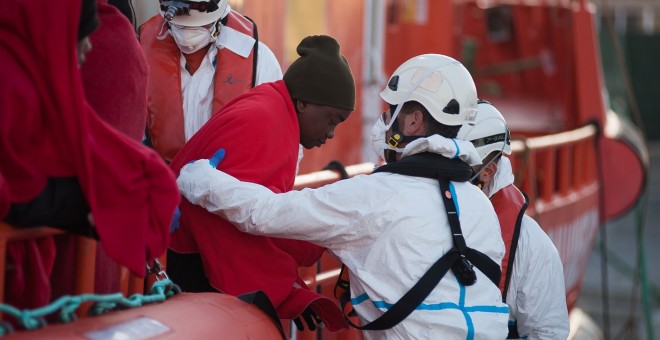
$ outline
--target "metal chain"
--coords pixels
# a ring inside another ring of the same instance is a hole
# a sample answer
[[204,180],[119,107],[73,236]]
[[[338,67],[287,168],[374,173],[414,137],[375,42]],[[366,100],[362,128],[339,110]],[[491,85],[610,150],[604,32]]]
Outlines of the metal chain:
[[[170,297],[181,292],[180,288],[168,278],[161,264],[155,258],[153,266],[147,265],[147,273],[157,275],[148,295],[134,294],[129,297],[124,297],[121,293],[107,294],[83,294],[75,296],[65,295],[46,306],[30,310],[20,310],[8,304],[0,304],[0,313],[11,316],[23,327],[27,330],[34,330],[46,326],[45,316],[57,313],[59,321],[66,323],[75,321],[77,317],[75,312],[84,302],[93,302],[87,314],[93,316],[101,315],[113,310],[134,308],[149,304],[161,302]],[[0,327],[0,337],[13,332],[13,327],[8,322],[1,322]]]

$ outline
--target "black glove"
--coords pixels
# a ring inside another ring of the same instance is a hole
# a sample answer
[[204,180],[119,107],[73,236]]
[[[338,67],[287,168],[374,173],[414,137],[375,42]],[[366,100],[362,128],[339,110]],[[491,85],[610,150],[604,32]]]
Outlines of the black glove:
[[313,331],[319,328],[323,328],[324,325],[322,319],[312,310],[309,305],[301,314],[301,315],[294,319],[293,320],[296,326],[299,331],[303,331],[304,329],[303,323],[301,319],[304,319],[307,325],[309,330]]

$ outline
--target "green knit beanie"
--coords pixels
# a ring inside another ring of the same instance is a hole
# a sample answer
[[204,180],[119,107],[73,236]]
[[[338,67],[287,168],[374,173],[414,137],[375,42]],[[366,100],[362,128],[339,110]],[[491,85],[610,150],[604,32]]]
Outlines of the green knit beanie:
[[346,59],[340,52],[340,46],[334,38],[324,35],[318,35],[305,37],[297,47],[297,53],[301,56],[290,65],[283,77],[284,82],[292,97],[301,101],[353,111],[355,106],[355,82],[349,65]]

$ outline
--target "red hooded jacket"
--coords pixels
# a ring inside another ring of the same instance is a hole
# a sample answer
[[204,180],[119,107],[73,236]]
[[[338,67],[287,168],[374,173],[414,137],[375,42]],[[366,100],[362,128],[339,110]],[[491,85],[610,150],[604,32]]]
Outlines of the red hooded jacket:
[[[180,228],[172,236],[171,249],[179,253],[200,253],[206,275],[214,288],[225,293],[236,295],[256,290],[264,290],[273,303],[281,319],[293,319],[311,304],[330,330],[338,330],[346,326],[341,312],[333,301],[308,289],[298,274],[298,266],[310,266],[319,259],[325,249],[307,242],[252,235],[240,232],[226,220],[184,200],[181,205]],[[209,120],[183,147],[170,165],[177,175],[182,166],[193,160],[209,158],[220,148],[225,148],[226,156],[217,168],[243,181],[262,184],[277,193],[292,190],[295,179],[300,137],[297,116],[289,93],[283,81],[260,85],[229,103]]]
[[0,12],[0,86],[0,102],[3,108],[0,118],[0,170],[6,181],[11,204],[29,202],[41,193],[50,177],[76,177],[92,212],[101,244],[112,258],[138,275],[144,275],[144,260],[161,255],[165,250],[169,237],[169,227],[174,209],[180,200],[174,177],[157,154],[113,129],[101,120],[85,101],[77,60],[77,34],[80,1],[53,2],[44,0],[34,1],[7,0],[3,5],[8,9]]

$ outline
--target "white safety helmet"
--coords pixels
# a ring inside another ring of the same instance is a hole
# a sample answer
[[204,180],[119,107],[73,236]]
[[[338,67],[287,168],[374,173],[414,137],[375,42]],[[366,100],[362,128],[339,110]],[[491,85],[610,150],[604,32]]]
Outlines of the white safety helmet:
[[474,121],[477,114],[477,95],[475,83],[467,69],[458,61],[450,57],[438,54],[425,54],[411,58],[398,67],[390,79],[387,86],[380,94],[381,98],[386,102],[392,105],[398,105],[410,101],[417,101],[425,107],[437,122],[445,125],[455,126]]
[[478,113],[476,121],[464,124],[459,131],[457,138],[471,142],[475,147],[482,161],[492,152],[502,152],[507,155],[511,155],[511,149],[509,132],[504,118],[500,112],[491,104],[485,101],[479,101],[478,106]]
[[160,14],[170,23],[181,26],[202,26],[213,23],[222,18],[227,6],[228,0],[159,0],[160,4]]

